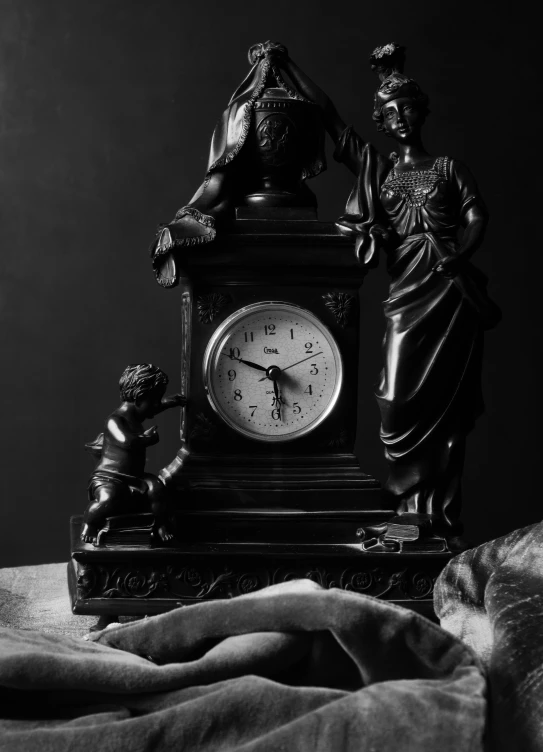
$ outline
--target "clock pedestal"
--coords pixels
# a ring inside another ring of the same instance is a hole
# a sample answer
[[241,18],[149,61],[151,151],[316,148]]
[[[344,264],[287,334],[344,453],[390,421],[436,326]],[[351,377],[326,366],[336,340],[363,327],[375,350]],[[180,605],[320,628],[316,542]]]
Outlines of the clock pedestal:
[[[160,475],[176,497],[177,533],[175,545],[151,546],[152,516],[140,515],[137,519],[111,518],[96,547],[79,541],[80,522],[75,517],[72,524],[72,559],[68,568],[74,613],[119,614],[153,614],[184,604],[243,594],[287,579],[309,577],[327,587],[339,587],[369,594],[430,612],[434,579],[451,555],[441,540],[367,545],[382,534],[395,512],[383,506],[378,481],[362,471],[353,452],[357,417],[359,350],[358,294],[364,274],[354,255],[352,239],[338,233],[334,225],[308,219],[238,219],[229,232],[222,232],[212,244],[184,248],[181,257],[185,276],[181,280],[182,392],[188,396],[188,406],[182,410],[180,451]],[[247,438],[225,423],[210,405],[203,375],[203,359],[209,340],[223,321],[241,308],[264,301],[280,301],[296,305],[316,316],[329,330],[337,344],[343,364],[343,385],[331,414],[313,430],[292,441],[269,442]]]

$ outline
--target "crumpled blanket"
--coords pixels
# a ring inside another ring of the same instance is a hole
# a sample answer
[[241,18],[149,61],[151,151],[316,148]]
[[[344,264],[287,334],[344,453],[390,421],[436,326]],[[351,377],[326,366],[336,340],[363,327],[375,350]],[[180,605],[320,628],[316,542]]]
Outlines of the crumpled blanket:
[[434,606],[442,626],[460,638],[476,652],[486,669],[489,687],[489,747],[494,752],[543,752],[543,522],[522,529],[463,553],[451,560],[436,583]]
[[86,641],[64,636],[20,630],[0,629],[0,748],[5,752],[105,751],[198,750],[344,752],[450,752],[482,750],[486,706],[484,677],[472,651],[452,635],[414,612],[357,593],[323,589],[308,580],[280,584],[239,598],[199,604],[99,632]]

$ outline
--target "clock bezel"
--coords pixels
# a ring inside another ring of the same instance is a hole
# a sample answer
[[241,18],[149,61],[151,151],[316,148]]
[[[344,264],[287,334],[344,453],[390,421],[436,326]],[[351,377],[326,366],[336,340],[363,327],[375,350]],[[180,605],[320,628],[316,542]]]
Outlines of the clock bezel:
[[[228,426],[246,438],[263,443],[284,443],[304,437],[311,433],[330,415],[337,403],[343,383],[343,361],[339,347],[334,336],[328,327],[313,313],[300,305],[283,301],[275,301],[271,300],[252,303],[235,311],[220,324],[211,337],[206,347],[203,359],[203,379],[205,391],[212,408]],[[331,348],[336,364],[336,382],[330,399],[327,406],[315,420],[290,434],[276,435],[258,435],[240,425],[224,412],[214,399],[214,393],[212,381],[212,368],[216,362],[216,355],[220,351],[222,341],[232,326],[259,310],[268,310],[271,305],[277,311],[284,310],[291,311],[306,318],[324,334]]]

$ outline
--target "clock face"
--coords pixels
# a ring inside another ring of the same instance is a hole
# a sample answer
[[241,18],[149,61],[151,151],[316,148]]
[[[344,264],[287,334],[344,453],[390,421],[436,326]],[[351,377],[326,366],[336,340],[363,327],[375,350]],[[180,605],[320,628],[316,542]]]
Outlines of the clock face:
[[339,349],[331,333],[318,318],[308,311],[295,305],[281,302],[263,302],[250,305],[237,311],[224,321],[211,338],[204,356],[204,381],[209,399],[213,407],[228,425],[247,437],[258,440],[272,442],[292,440],[308,433],[318,426],[332,410],[340,392],[342,380],[342,364]]

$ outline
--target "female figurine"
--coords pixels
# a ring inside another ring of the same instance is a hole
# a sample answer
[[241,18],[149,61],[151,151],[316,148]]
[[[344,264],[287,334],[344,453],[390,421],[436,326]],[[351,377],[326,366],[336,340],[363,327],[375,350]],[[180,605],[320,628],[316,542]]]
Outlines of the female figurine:
[[361,263],[369,267],[377,263],[379,248],[386,252],[390,284],[389,298],[384,302],[386,329],[384,340],[384,366],[376,394],[381,413],[381,436],[390,473],[384,489],[391,495],[400,518],[421,528],[430,527],[449,538],[460,535],[461,480],[466,436],[483,410],[480,381],[483,329],[496,325],[501,314],[486,294],[486,277],[468,261],[482,242],[487,222],[486,210],[473,178],[463,163],[445,156],[433,157],[424,148],[421,133],[428,111],[428,98],[414,80],[403,75],[404,48],[390,44],[376,49],[369,60],[382,81],[375,95],[373,117],[378,129],[397,142],[396,152],[385,158],[343,122],[329,98],[291,62],[290,70],[303,94],[321,106],[326,128],[336,144],[334,157],[358,176],[343,216],[336,222],[341,231],[356,234],[355,248]]

